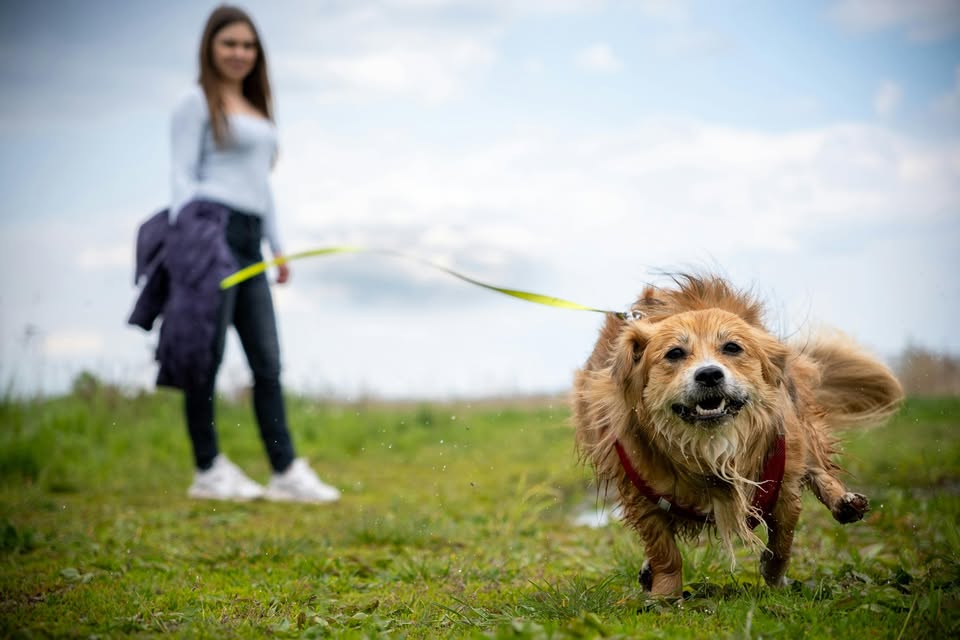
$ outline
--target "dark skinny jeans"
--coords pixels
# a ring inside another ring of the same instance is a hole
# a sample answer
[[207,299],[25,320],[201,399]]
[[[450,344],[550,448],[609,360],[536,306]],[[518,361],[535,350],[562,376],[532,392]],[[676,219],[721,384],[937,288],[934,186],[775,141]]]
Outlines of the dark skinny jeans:
[[[227,328],[232,324],[236,329],[253,376],[253,405],[260,433],[274,472],[284,471],[292,462],[295,456],[287,422],[280,378],[280,349],[274,309],[266,274],[261,274],[223,292],[218,332],[213,346],[215,367],[209,386],[184,390],[186,419],[197,468],[203,470],[209,469],[219,452],[215,421],[215,374],[223,357]],[[232,211],[226,229],[227,242],[240,268],[262,261],[262,219],[258,216]]]

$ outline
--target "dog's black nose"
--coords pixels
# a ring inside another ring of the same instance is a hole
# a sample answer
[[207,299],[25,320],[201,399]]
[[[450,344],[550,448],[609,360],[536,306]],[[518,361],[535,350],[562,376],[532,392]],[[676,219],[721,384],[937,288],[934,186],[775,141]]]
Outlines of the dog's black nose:
[[706,387],[715,387],[722,383],[724,378],[724,372],[720,367],[711,365],[700,368],[695,373],[695,381],[699,384]]

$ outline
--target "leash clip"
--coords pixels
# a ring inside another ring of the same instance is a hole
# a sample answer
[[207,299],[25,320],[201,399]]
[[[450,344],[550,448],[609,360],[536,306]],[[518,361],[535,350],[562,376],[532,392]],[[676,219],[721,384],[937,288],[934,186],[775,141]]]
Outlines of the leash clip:
[[643,314],[639,310],[633,309],[628,309],[627,311],[615,312],[614,315],[618,318],[625,321],[637,321],[643,319]]

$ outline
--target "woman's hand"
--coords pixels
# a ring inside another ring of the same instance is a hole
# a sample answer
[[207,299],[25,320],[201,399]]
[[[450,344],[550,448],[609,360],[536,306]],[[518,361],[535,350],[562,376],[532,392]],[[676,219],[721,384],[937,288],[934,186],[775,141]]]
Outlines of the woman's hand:
[[276,280],[277,284],[285,284],[289,280],[290,274],[290,270],[288,264],[284,261],[282,261],[284,255],[280,254],[273,256],[280,261],[277,265],[277,278]]

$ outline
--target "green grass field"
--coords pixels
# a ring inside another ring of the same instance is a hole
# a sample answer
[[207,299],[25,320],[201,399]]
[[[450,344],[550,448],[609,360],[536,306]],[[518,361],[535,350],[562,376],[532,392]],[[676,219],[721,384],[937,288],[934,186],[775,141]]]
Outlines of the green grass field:
[[[890,426],[849,436],[844,461],[851,474],[849,485],[870,495],[874,509],[864,522],[842,527],[809,495],[796,537],[789,589],[773,592],[760,583],[755,556],[742,550],[735,570],[714,543],[684,546],[686,597],[682,602],[648,601],[636,584],[643,551],[634,536],[616,523],[599,529],[572,525],[574,515],[598,504],[589,470],[578,465],[564,400],[387,406],[366,403],[346,405],[291,398],[289,407],[297,445],[324,477],[345,490],[342,503],[324,506],[196,502],[184,497],[193,472],[177,394],[165,393],[129,397],[91,382],[69,397],[39,401],[0,400],[0,637],[105,637],[164,634],[194,637],[406,637],[579,638],[583,637],[744,638],[943,638],[960,636],[960,399],[912,399]],[[246,403],[220,405],[221,448],[258,480],[267,480],[268,468]]]

